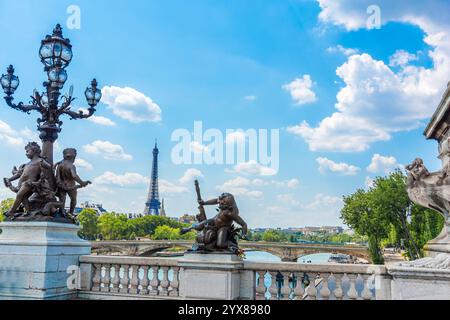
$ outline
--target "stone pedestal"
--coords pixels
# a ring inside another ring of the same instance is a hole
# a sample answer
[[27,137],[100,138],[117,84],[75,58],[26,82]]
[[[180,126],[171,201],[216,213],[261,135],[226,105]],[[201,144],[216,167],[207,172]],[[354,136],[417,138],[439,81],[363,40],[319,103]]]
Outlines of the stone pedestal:
[[391,290],[392,300],[446,300],[450,299],[450,269],[442,270],[436,269],[416,268],[394,267],[389,269],[389,273],[392,277]]
[[240,299],[241,275],[240,271],[243,267],[243,260],[238,256],[231,254],[187,254],[179,260],[179,265],[182,269],[180,283],[180,296],[185,299],[232,300]]
[[79,264],[79,256],[84,255],[89,255],[91,251],[91,246],[89,242],[80,239],[77,234],[79,227],[75,225],[44,222],[6,222],[0,224],[1,233],[0,238],[0,299],[35,299],[39,300],[56,299],[70,299],[76,297],[76,287],[68,286],[69,278]]
[[441,233],[437,238],[430,241],[425,245],[424,249],[426,256],[432,257],[436,257],[438,255],[442,253],[445,253],[450,255],[450,219],[448,219],[445,224],[444,227],[443,231]]

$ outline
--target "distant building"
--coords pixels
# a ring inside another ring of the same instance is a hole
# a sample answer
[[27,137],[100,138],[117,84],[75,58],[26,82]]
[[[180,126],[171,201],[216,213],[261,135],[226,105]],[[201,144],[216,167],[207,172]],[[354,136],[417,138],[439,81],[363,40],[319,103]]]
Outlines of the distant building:
[[102,204],[93,204],[87,201],[83,203],[81,203],[80,207],[75,208],[75,215],[77,215],[83,211],[85,209],[93,209],[99,217],[100,216],[108,211],[103,208]]
[[181,216],[178,220],[180,223],[193,224],[197,222],[196,216],[192,215],[184,214],[186,215]]

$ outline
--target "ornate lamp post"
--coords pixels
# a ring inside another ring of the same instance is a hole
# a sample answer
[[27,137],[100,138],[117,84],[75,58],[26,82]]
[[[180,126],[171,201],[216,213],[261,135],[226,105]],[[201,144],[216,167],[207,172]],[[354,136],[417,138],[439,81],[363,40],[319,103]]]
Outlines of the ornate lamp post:
[[14,73],[14,69],[12,65],[8,66],[7,73],[2,75],[0,82],[6,96],[4,97],[6,102],[11,108],[27,113],[31,111],[36,111],[40,113],[41,117],[37,119],[40,138],[43,144],[42,156],[49,162],[53,164],[53,144],[57,139],[63,122],[59,120],[61,115],[66,114],[72,119],[82,119],[91,117],[95,112],[95,108],[101,99],[101,92],[97,87],[97,80],[93,80],[90,87],[86,88],[85,95],[89,106],[87,114],[82,111],[75,112],[70,109],[73,98],[73,87],[71,86],[68,94],[61,97],[61,91],[67,79],[67,74],[66,69],[69,65],[73,57],[71,41],[63,37],[61,25],[57,24],[52,35],[47,35],[41,43],[39,54],[41,61],[44,65],[44,69],[49,79],[43,83],[45,91],[40,93],[35,89],[28,105],[21,102],[15,105],[13,95],[20,83],[19,79]]
[[[85,91],[85,96],[89,107],[87,112],[70,110],[73,99],[73,86],[70,87],[68,94],[61,96],[61,91],[67,79],[66,69],[69,65],[73,57],[71,41],[63,37],[61,25],[57,24],[52,35],[48,35],[42,40],[39,55],[48,79],[43,84],[45,90],[41,93],[34,89],[29,104],[19,103],[14,103],[13,95],[20,83],[19,79],[14,73],[14,69],[11,64],[7,69],[7,73],[1,76],[0,83],[6,96],[4,97],[7,104],[12,108],[29,114],[32,110],[40,113],[40,117],[37,119],[39,135],[42,142],[42,151],[38,144],[32,142],[26,146],[27,156],[31,161],[18,169],[14,168],[12,178],[4,178],[5,185],[17,194],[15,201],[8,215],[12,220],[17,218],[27,221],[54,221],[58,217],[64,220],[71,219],[70,214],[66,215],[65,208],[66,195],[70,196],[71,202],[70,213],[75,210],[77,189],[84,187],[91,182],[81,180],[77,174],[74,164],[76,153],[75,149],[64,149],[64,160],[53,166],[53,144],[57,140],[63,123],[59,118],[63,115],[67,115],[71,119],[83,119],[91,117],[96,111],[96,107],[102,96],[95,79]],[[16,180],[20,181],[17,187],[13,186],[11,182]]]

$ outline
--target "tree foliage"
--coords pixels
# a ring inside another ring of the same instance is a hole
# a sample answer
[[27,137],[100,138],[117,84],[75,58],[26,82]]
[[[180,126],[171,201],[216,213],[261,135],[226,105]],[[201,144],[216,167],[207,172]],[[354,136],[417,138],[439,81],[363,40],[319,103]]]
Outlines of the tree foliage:
[[426,242],[436,237],[442,229],[444,221],[438,213],[415,204],[410,201],[406,190],[406,178],[402,171],[397,170],[386,177],[377,177],[372,187],[368,191],[360,189],[354,193],[344,198],[344,206],[341,212],[341,217],[345,223],[361,235],[367,236],[371,257],[374,263],[383,264],[382,250],[383,246],[403,247],[406,251],[407,256],[411,259],[416,259],[423,256],[423,247]]
[[14,202],[14,199],[10,198],[9,198],[0,202],[0,222],[4,220],[4,214],[9,211],[9,210],[12,206]]
[[80,237],[87,240],[95,240],[97,237],[99,232],[98,223],[98,217],[96,211],[92,209],[88,208],[85,208],[78,216],[78,220],[81,226],[81,230],[79,232]]

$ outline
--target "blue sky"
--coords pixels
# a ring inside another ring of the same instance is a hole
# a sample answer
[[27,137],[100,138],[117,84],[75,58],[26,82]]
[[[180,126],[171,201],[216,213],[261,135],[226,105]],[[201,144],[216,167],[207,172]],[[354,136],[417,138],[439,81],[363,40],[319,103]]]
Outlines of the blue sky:
[[[436,142],[425,140],[422,134],[424,127],[436,108],[450,78],[449,5],[444,1],[395,1],[378,1],[381,19],[380,28],[367,29],[369,1],[290,0],[282,1],[240,0],[212,1],[8,1],[0,0],[1,47],[0,65],[4,73],[8,64],[14,64],[21,83],[15,97],[26,102],[33,89],[39,88],[46,77],[37,54],[41,40],[59,21],[73,44],[74,58],[67,71],[69,75],[65,90],[73,83],[78,98],[73,109],[85,107],[83,91],[94,76],[103,88],[104,98],[93,120],[65,121],[54,156],[60,158],[63,147],[76,147],[79,151],[79,174],[95,183],[81,192],[80,199],[103,203],[106,209],[121,212],[142,212],[147,192],[154,140],[158,139],[160,151],[161,196],[165,198],[167,214],[174,216],[196,212],[193,178],[199,178],[205,197],[215,196],[226,190],[235,194],[242,214],[252,227],[275,227],[340,224],[341,197],[367,185],[370,179],[409,163],[417,156],[421,156],[431,171],[440,169]],[[176,142],[171,141],[171,134],[178,129],[193,130],[194,121],[202,121],[205,129],[262,129],[280,129],[279,171],[267,176],[259,165],[175,165],[170,156]],[[0,162],[0,176],[9,176],[12,166],[25,162],[23,147],[26,141],[35,139],[37,113],[27,116],[0,103],[0,142],[3,146]],[[70,4],[80,7],[81,29],[69,29],[66,24]],[[0,187],[0,199],[12,195]]]

